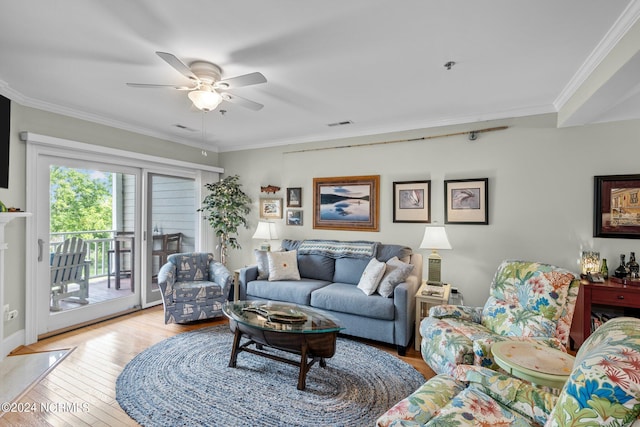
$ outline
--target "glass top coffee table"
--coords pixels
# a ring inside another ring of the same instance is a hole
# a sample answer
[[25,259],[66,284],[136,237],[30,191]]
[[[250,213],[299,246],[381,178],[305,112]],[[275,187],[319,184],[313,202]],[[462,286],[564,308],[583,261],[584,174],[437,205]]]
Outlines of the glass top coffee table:
[[[321,367],[326,367],[326,360],[335,354],[337,333],[342,330],[337,319],[327,313],[300,305],[268,301],[229,301],[223,305],[223,312],[229,319],[230,330],[235,334],[229,367],[236,367],[238,353],[245,351],[299,367],[298,390],[304,390],[306,386],[306,374],[317,361]],[[261,351],[263,346],[275,348],[293,354],[300,355],[300,362]],[[246,338],[247,342],[241,343],[242,337]]]

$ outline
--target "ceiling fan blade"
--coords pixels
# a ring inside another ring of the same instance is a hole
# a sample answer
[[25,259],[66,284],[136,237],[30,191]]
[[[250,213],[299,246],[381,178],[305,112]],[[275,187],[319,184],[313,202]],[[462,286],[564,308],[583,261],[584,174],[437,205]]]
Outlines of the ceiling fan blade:
[[229,93],[224,93],[220,95],[222,95],[223,99],[230,102],[244,107],[250,109],[254,111],[258,111],[262,109],[264,105]]
[[197,88],[195,87],[182,86],[174,85],[168,85],[150,84],[130,83],[126,83],[127,86],[139,88],[163,88],[179,90],[192,90]]
[[197,76],[192,72],[190,68],[174,55],[169,53],[156,51],[156,54],[161,57],[161,58],[175,69],[186,77],[192,80],[197,81],[199,80]]
[[216,83],[214,86],[223,89],[229,89],[257,84],[266,83],[267,81],[264,75],[258,72],[256,72],[247,74],[222,80]]

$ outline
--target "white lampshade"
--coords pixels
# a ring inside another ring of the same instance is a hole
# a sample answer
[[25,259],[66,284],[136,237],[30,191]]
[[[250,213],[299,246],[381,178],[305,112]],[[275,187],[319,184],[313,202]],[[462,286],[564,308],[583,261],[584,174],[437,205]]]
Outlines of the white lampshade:
[[275,223],[264,221],[259,221],[257,228],[253,236],[253,239],[258,239],[273,240],[278,238],[275,227]]
[[195,106],[199,109],[206,112],[214,110],[218,106],[222,100],[222,96],[213,90],[197,90],[189,92],[188,96]]
[[264,221],[259,221],[257,228],[253,236],[253,239],[263,239],[264,241],[261,246],[261,250],[270,251],[270,247],[269,240],[273,240],[278,238],[275,227],[275,223]]
[[451,245],[447,237],[446,231],[444,226],[436,225],[426,226],[423,238],[419,248],[426,249],[430,249],[434,250],[443,249],[452,249]]

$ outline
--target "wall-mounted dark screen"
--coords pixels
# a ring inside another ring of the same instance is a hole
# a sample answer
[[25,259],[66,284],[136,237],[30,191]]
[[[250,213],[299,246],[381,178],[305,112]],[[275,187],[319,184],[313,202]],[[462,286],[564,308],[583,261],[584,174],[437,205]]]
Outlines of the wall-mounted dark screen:
[[0,95],[0,188],[8,188],[9,172],[9,148],[10,140],[9,142],[10,130],[10,108],[11,104],[10,100]]

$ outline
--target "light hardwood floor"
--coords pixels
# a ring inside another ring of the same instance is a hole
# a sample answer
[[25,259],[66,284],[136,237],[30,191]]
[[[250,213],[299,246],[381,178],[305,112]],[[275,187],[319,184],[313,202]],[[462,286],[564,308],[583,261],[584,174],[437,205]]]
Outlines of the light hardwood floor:
[[[75,347],[74,351],[50,373],[19,400],[19,404],[36,410],[32,412],[10,412],[0,416],[0,426],[138,426],[121,408],[116,401],[115,385],[118,375],[129,361],[139,353],[154,344],[179,333],[204,327],[228,323],[224,318],[184,325],[164,325],[162,306],[157,306],[42,340],[34,344],[15,350],[13,355],[40,351]],[[435,375],[422,359],[420,353],[410,347],[405,357],[399,357],[413,366],[427,378]],[[363,341],[398,357],[394,347]]]

